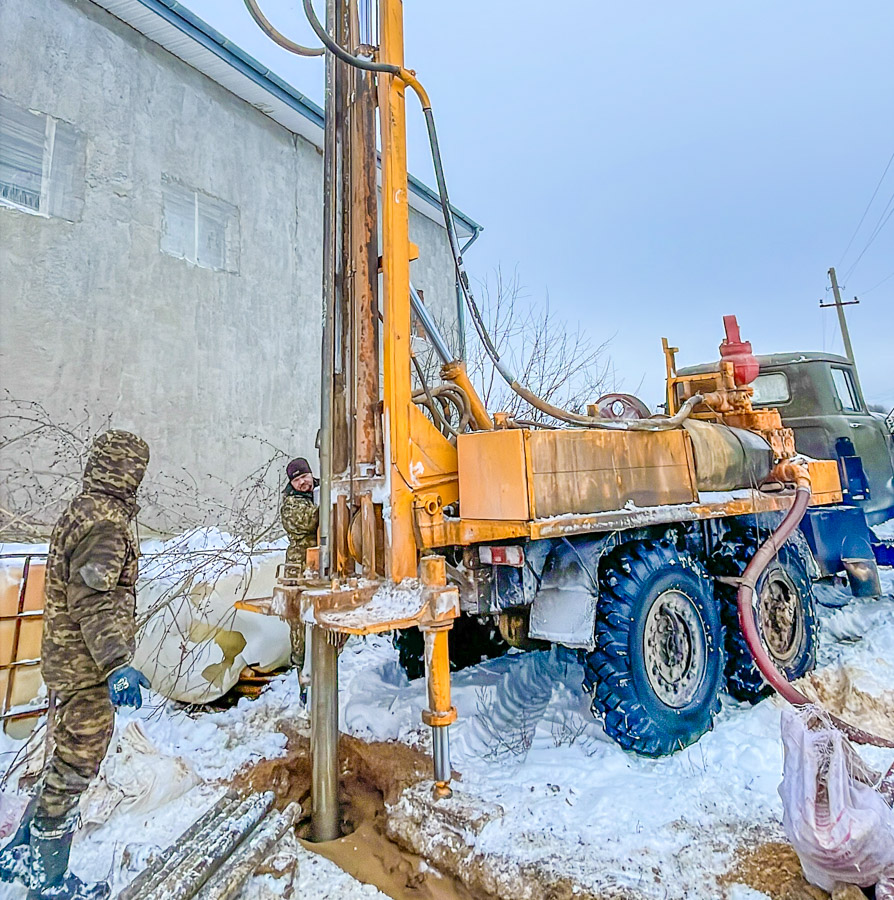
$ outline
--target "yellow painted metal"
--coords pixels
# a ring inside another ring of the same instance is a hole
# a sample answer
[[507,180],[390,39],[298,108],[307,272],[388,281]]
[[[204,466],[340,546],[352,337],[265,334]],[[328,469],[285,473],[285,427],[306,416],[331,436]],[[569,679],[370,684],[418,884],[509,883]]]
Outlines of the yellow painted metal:
[[441,371],[442,377],[452,382],[462,389],[468,397],[475,426],[478,430],[493,430],[493,423],[484,403],[470,381],[464,361],[456,360],[444,365]]
[[[410,254],[405,106],[405,80],[381,73],[378,77],[382,167],[382,219],[383,241],[382,267],[384,295],[384,398],[386,447],[390,487],[390,533],[386,549],[386,575],[396,582],[417,576],[417,549],[413,525],[413,493],[409,485],[411,479],[409,410],[412,406],[410,367]],[[403,0],[383,0],[380,4],[380,62],[403,66]]]
[[631,502],[639,506],[657,506],[692,502],[698,499],[693,461],[688,436],[682,429],[654,432],[584,429],[558,429],[530,430],[511,429],[459,435],[458,444],[461,511],[470,518],[501,520],[538,519],[561,515],[616,510]]
[[841,503],[843,499],[838,463],[833,460],[810,460],[807,465],[811,483],[811,505],[815,506]]
[[485,431],[459,435],[457,441],[459,468],[459,485],[460,507],[464,516],[469,519],[526,520],[532,517],[529,499],[525,446],[525,431],[518,429],[504,429],[495,431]]

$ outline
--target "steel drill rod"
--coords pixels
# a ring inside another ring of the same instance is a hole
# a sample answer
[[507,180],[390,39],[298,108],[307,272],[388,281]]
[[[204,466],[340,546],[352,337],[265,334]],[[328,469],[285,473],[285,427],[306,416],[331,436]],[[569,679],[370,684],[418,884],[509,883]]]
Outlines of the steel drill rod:
[[281,813],[274,812],[269,814],[251,835],[225,862],[217,872],[196,895],[196,900],[233,900],[240,895],[245,883],[271,853],[277,843],[294,823],[301,811],[300,804],[293,802]]
[[452,776],[449,748],[449,726],[432,726],[433,747],[434,781],[440,783],[449,783]]
[[338,648],[324,629],[314,626],[312,630],[311,708],[312,806],[312,839],[316,842],[330,841],[340,837],[338,799]]
[[236,792],[229,791],[210,809],[198,819],[169,847],[164,855],[137,876],[118,896],[118,900],[135,900],[140,896],[151,896],[150,890],[165,879],[169,873],[181,865],[198,844],[199,846],[210,831],[241,802]]
[[271,808],[275,796],[272,791],[247,797],[225,820],[219,821],[217,826],[201,844],[197,846],[176,870],[169,873],[167,877],[150,892],[141,892],[139,900],[190,900],[216,872],[228,857],[257,826]]

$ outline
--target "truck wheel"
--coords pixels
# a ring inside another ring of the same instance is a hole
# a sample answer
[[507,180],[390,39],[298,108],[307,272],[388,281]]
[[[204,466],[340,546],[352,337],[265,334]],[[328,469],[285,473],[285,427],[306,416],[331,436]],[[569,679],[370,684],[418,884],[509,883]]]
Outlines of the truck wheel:
[[621,546],[604,558],[596,617],[596,649],[585,657],[585,688],[592,694],[592,712],[603,720],[605,732],[625,749],[650,757],[665,756],[692,743],[710,729],[719,707],[724,668],[723,628],[707,577],[688,553],[678,551],[670,541],[645,541]]
[[[501,636],[497,624],[490,618],[483,620],[467,615],[460,615],[454,622],[448,641],[451,670],[459,670],[505,654],[510,647]],[[393,633],[393,642],[398,651],[400,664],[411,681],[425,674],[423,633],[416,627]]]
[[[815,668],[819,634],[813,591],[806,564],[797,545],[788,543],[783,546],[759,579],[756,589],[759,605],[755,619],[764,647],[780,671],[790,680],[796,680]],[[726,629],[727,670],[727,691],[739,701],[754,702],[772,693],[754,663],[738,622],[737,587],[716,581],[715,592]],[[713,555],[711,567],[713,574],[739,577],[759,545],[752,535],[732,535]]]

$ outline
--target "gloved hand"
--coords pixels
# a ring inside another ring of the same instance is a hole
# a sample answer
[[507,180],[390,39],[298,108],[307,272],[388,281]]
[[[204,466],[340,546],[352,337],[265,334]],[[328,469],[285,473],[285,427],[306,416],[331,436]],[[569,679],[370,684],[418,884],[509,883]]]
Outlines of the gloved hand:
[[142,704],[141,687],[150,688],[150,683],[147,677],[137,669],[129,665],[117,669],[108,676],[107,682],[110,699],[114,707],[129,706],[140,708]]

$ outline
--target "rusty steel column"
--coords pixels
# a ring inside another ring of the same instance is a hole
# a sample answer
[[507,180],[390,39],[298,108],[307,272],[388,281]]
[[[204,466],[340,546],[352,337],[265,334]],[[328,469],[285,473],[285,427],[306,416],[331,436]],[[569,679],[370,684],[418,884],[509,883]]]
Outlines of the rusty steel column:
[[373,73],[355,69],[352,73],[354,89],[350,105],[349,136],[350,204],[350,298],[354,328],[354,462],[358,473],[362,478],[376,473],[376,419],[380,397],[379,363],[378,243],[375,129],[376,89]]

